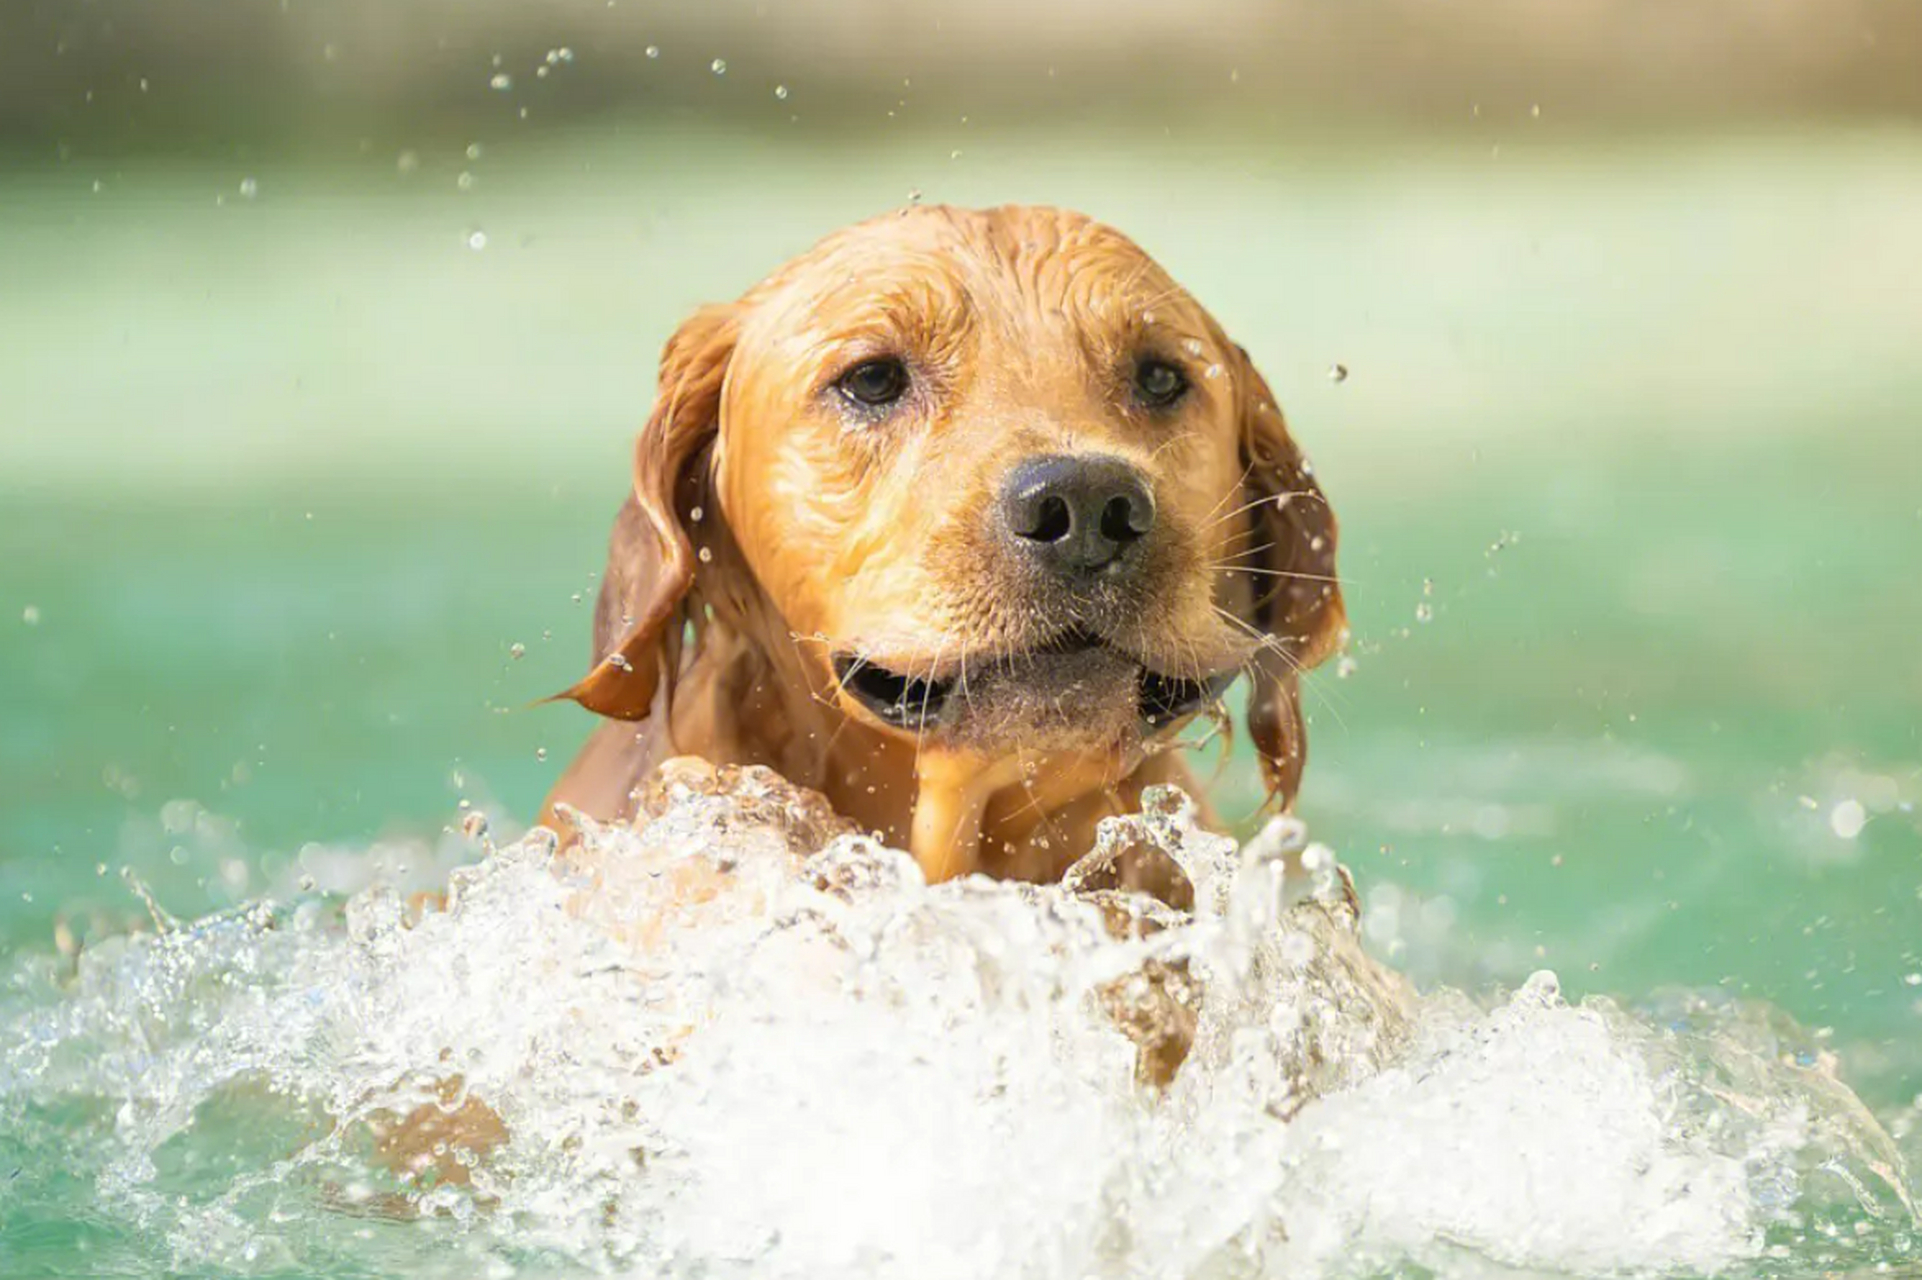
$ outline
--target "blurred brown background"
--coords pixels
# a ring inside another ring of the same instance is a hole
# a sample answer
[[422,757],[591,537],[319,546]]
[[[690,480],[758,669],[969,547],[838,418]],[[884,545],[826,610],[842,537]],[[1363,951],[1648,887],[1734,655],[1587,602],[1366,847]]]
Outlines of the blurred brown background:
[[1211,0],[1184,6],[1140,0],[809,1],[481,0],[8,0],[0,9],[0,145],[41,156],[57,148],[198,153],[364,138],[383,144],[454,136],[509,115],[536,128],[621,111],[665,116],[767,114],[767,100],[739,86],[788,87],[790,115],[885,127],[965,113],[982,126],[1020,121],[1041,110],[1069,118],[1159,120],[1254,112],[1338,125],[1466,121],[1478,107],[1507,112],[1552,96],[1561,123],[1715,125],[1733,118],[1914,115],[1922,110],[1922,4],[1889,0]]

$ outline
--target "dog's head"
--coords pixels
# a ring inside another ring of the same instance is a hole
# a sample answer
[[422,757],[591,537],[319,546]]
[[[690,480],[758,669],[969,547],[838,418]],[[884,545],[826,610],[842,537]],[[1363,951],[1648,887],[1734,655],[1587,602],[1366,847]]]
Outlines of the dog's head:
[[638,720],[660,709],[681,666],[683,639],[715,621],[788,650],[814,694],[874,728],[992,754],[1015,747],[1131,749],[1171,730],[1245,673],[1252,677],[1250,728],[1274,791],[1292,796],[1303,753],[1296,676],[1336,647],[1345,622],[1335,571],[1336,521],[1259,373],[1206,312],[1127,237],[1077,214],[1037,207],[973,211],[928,207],[876,219],[832,236],[733,303],[699,311],[667,345],[655,408],[636,445],[634,492],[618,523],[597,618],[598,665],[568,695],[600,714]]

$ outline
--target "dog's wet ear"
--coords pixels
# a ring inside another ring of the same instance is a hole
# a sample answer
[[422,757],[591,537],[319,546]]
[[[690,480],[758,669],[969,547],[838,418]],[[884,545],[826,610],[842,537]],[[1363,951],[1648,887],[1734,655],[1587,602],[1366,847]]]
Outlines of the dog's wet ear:
[[594,620],[595,664],[586,677],[560,695],[604,716],[634,721],[648,717],[663,686],[678,669],[696,563],[687,525],[694,520],[719,518],[698,510],[708,498],[710,450],[718,434],[722,393],[737,334],[738,307],[723,305],[703,308],[681,326],[664,349],[654,407],[635,444],[632,491],[616,517]]
[[1271,797],[1289,807],[1297,791],[1306,758],[1306,737],[1300,702],[1299,676],[1339,649],[1346,639],[1347,621],[1336,568],[1337,521],[1309,463],[1290,435],[1274,395],[1243,349],[1237,347],[1243,459],[1252,523],[1249,557],[1253,625],[1268,638],[1255,660],[1248,710],[1248,725]]

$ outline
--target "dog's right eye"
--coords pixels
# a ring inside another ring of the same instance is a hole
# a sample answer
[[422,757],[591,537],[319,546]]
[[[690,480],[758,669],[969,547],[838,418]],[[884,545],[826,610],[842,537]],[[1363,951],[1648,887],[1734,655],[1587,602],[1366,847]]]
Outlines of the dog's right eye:
[[886,407],[898,401],[906,392],[909,382],[908,370],[900,360],[889,357],[865,361],[844,373],[835,384],[841,395],[855,405],[870,408]]

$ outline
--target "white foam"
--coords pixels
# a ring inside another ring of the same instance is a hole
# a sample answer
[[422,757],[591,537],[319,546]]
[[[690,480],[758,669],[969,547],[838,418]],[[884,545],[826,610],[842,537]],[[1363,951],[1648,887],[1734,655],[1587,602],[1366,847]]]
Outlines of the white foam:
[[[90,951],[64,986],[47,962],[23,964],[0,1022],[0,1127],[92,1178],[99,1202],[160,1265],[246,1272],[341,1267],[409,1275],[601,1270],[640,1275],[988,1277],[1333,1276],[1416,1265],[1440,1272],[1700,1273],[1810,1258],[1883,1261],[1916,1247],[1901,1159],[1873,1119],[1824,1069],[1784,1064],[1782,1020],[1694,1002],[1659,1026],[1599,1000],[1570,1008],[1547,973],[1487,1008],[1448,991],[1422,998],[1363,954],[1333,857],[1284,823],[1244,847],[1195,831],[1178,796],[1163,794],[1111,836],[1161,844],[1197,882],[1198,911],[1146,936],[1113,937],[1101,903],[1072,890],[968,881],[929,888],[906,856],[847,835],[798,853],[751,775],[744,794],[680,793],[645,831],[590,829],[582,852],[560,861],[541,830],[456,873],[448,909],[415,918],[390,890],[253,908]],[[374,1152],[368,1123],[473,1097],[500,1115],[508,1137],[479,1158],[453,1151],[472,1185],[407,1182]],[[1197,982],[1192,1052],[1165,1091],[1143,1083],[1105,993],[1149,963],[1182,968]],[[1314,892],[1290,892],[1287,865],[1307,867]]]

